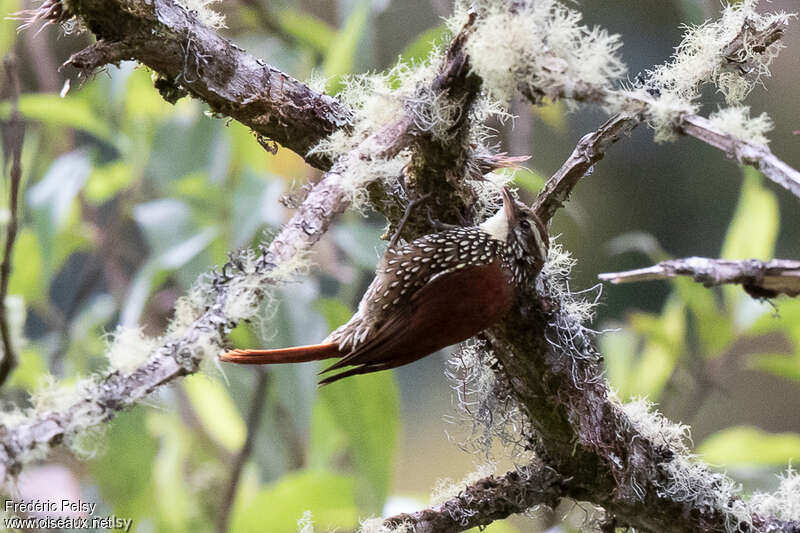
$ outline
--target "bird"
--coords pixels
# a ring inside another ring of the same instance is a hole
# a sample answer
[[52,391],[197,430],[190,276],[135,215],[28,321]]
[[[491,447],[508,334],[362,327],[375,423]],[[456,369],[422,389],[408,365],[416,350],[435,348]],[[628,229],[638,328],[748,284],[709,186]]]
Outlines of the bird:
[[511,309],[516,294],[536,277],[545,263],[549,247],[547,228],[532,210],[514,199],[508,189],[502,188],[502,208],[478,226],[452,228],[423,236],[403,245],[389,244],[378,264],[375,277],[360,302],[357,310],[348,322],[332,332],[319,344],[267,350],[237,349],[221,354],[221,361],[240,364],[272,364],[305,362],[339,357],[338,361],[319,372],[326,375],[319,385],[325,385],[349,376],[390,369],[413,362],[441,349],[468,339],[500,321]]

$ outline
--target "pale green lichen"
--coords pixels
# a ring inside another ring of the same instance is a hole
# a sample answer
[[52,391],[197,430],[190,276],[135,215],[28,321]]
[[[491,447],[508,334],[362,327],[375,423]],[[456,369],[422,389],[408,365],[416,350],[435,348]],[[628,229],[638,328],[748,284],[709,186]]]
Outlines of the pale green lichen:
[[[619,36],[609,34],[606,30],[581,24],[582,14],[555,0],[519,1],[512,10],[506,2],[492,1],[478,2],[479,17],[475,29],[466,44],[473,70],[482,78],[484,88],[497,100],[507,103],[518,87],[525,87],[554,99],[562,96],[568,98],[590,87],[597,90],[610,88],[613,81],[625,73],[626,67],[616,53],[621,44]],[[450,23],[451,29],[461,23],[472,4],[462,3]]]
[[785,473],[779,476],[779,487],[775,493],[755,493],[750,500],[754,512],[763,517],[773,517],[782,520],[796,522],[800,521],[800,474],[790,466]]
[[671,450],[686,454],[690,452],[687,444],[690,440],[690,429],[686,425],[672,422],[655,410],[654,405],[645,398],[637,398],[624,404],[620,403],[615,394],[609,393],[609,400],[619,405],[628,418],[634,428],[642,435],[658,445],[665,445]]
[[220,13],[211,9],[210,5],[217,3],[221,0],[180,0],[177,4],[194,14],[201,23],[213,29],[221,29],[226,27],[225,22],[225,17]]
[[298,533],[315,533],[312,517],[311,511],[306,510],[303,514],[301,518],[297,520]]
[[774,125],[771,119],[765,112],[755,117],[750,117],[750,108],[747,106],[737,106],[733,107],[722,108],[710,115],[709,120],[712,126],[716,129],[745,141],[763,145],[767,145],[770,141],[765,135],[773,129]]
[[[759,0],[744,0],[736,3],[724,5],[719,19],[686,28],[683,38],[669,61],[647,72],[644,80],[638,88],[609,95],[606,101],[610,111],[643,112],[650,126],[654,129],[656,142],[670,141],[676,139],[676,127],[685,115],[698,113],[702,85],[712,84],[723,94],[728,104],[735,105],[742,101],[763,78],[770,75],[770,65],[783,46],[779,39],[766,47],[762,45],[764,32],[786,24],[793,15],[782,12],[761,13],[755,10]],[[715,114],[718,125],[727,132],[761,144],[766,142],[764,135],[772,125],[765,115],[748,118],[746,108],[730,107]]]
[[110,337],[107,355],[109,362],[109,366],[112,370],[117,371],[124,375],[130,374],[143,364],[155,350],[159,343],[159,339],[146,336],[140,328],[129,328],[120,326]]
[[[754,35],[775,24],[782,25],[788,23],[790,16],[784,12],[760,13],[755,10],[759,0],[745,0],[724,5],[719,19],[687,28],[682,40],[669,61],[648,72],[647,86],[663,93],[670,93],[691,102],[700,96],[699,90],[703,83],[712,83],[722,92],[729,104],[739,103],[762,78],[769,75],[769,67],[783,45],[778,40],[765,49],[755,46]],[[741,38],[739,52],[732,56],[730,46]]]
[[456,482],[448,478],[438,480],[431,494],[431,504],[435,506],[443,503],[456,497],[467,488],[480,480],[495,474],[497,466],[493,463],[486,463],[478,466],[476,470],[466,476],[460,481]]
[[677,502],[689,503],[696,509],[710,509],[720,512],[725,518],[725,531],[732,533],[742,531],[749,531],[752,526],[752,514],[750,504],[741,498],[741,486],[724,474],[713,472],[690,452],[689,446],[691,439],[688,426],[670,421],[654,408],[652,404],[644,399],[637,399],[622,405],[612,391],[609,395],[609,400],[618,406],[627,416],[630,423],[638,433],[656,445],[665,447],[672,452],[672,459],[657,466],[665,473],[666,481],[655,480],[658,495]]

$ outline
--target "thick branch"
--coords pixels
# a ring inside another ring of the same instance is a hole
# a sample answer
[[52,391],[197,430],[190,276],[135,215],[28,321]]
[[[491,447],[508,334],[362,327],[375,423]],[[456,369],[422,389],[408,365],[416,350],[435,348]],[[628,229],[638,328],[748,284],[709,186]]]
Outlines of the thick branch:
[[[69,3],[70,14],[76,16],[97,36],[98,42],[73,56],[66,63],[88,74],[104,65],[127,59],[134,59],[153,69],[164,78],[157,83],[165,97],[172,100],[185,90],[208,103],[213,111],[234,118],[249,127],[260,137],[274,140],[303,156],[320,140],[342,127],[348,127],[352,119],[350,112],[335,99],[316,92],[297,80],[259,60],[198,22],[195,16],[171,0],[74,0]],[[318,168],[327,169],[334,163],[325,156],[313,155],[306,160]]]
[[690,276],[707,287],[725,284],[741,284],[749,294],[755,297],[774,297],[780,294],[796,297],[800,292],[800,261],[788,260],[773,260],[769,261],[749,260],[736,261],[695,257],[663,261],[650,267],[615,273],[605,273],[598,276],[601,280],[616,284],[642,281],[668,279],[679,275]]
[[566,481],[554,470],[539,464],[534,464],[517,471],[511,471],[500,477],[491,476],[480,480],[460,491],[457,496],[437,506],[412,513],[406,513],[387,518],[384,522],[384,527],[395,528],[404,525],[416,533],[450,533],[488,525],[493,521],[505,518],[513,514],[521,513],[537,505],[555,507],[565,492],[562,486]]

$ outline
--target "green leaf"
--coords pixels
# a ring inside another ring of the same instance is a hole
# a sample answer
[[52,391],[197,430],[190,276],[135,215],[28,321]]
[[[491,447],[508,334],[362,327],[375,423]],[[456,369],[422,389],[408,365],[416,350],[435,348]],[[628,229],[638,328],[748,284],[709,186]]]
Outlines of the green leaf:
[[192,277],[191,273],[182,268],[204,251],[218,234],[217,227],[208,227],[178,243],[145,262],[136,273],[130,286],[120,318],[120,324],[127,326],[135,326],[138,322],[151,290],[161,282],[166,273],[173,271]]
[[36,235],[30,227],[23,227],[18,235],[13,252],[13,266],[9,283],[9,294],[19,294],[28,302],[40,302],[45,297],[42,269],[42,255],[40,246]]
[[341,89],[341,77],[345,74],[352,72],[358,47],[364,32],[370,11],[370,2],[362,0],[354,7],[341,31],[336,36],[329,48],[323,64],[323,71],[328,81],[328,93],[334,94]]
[[734,334],[731,322],[725,313],[715,297],[715,292],[685,277],[679,277],[674,279],[672,283],[681,299],[687,306],[695,318],[693,324],[696,329],[700,343],[700,352],[704,357],[711,358],[721,355],[734,339]]
[[425,61],[433,50],[440,44],[449,33],[445,24],[440,25],[426,30],[419,34],[416,39],[405,47],[401,53],[401,60],[408,63],[419,63]]
[[[763,179],[761,173],[751,167],[744,167],[743,172],[744,176],[738,202],[721,251],[721,257],[725,259],[758,259],[767,260],[772,258],[779,227],[779,209],[777,199],[772,191],[763,186]],[[725,286],[723,292],[727,309],[738,319],[738,304],[749,297],[737,286]]]
[[317,310],[321,313],[332,330],[342,325],[348,321],[353,314],[349,307],[337,300],[330,298],[319,298],[315,306]]
[[69,229],[77,230],[78,219],[75,215],[75,199],[88,177],[92,166],[89,155],[86,151],[77,150],[58,157],[51,165],[44,177],[30,188],[27,193],[27,203],[31,207],[37,239],[40,245],[41,255],[46,277],[56,270],[61,261],[65,258],[81,244],[82,236],[80,231],[68,231]]
[[771,259],[773,255],[775,242],[779,227],[779,210],[777,200],[773,192],[763,186],[761,174],[751,167],[744,167],[744,177],[738,203],[724,242],[721,253],[722,258],[729,259],[748,259],[752,258],[766,260]]
[[639,341],[639,337],[627,328],[621,328],[616,331],[611,331],[599,337],[600,348],[604,356],[608,379],[613,388],[617,390],[620,397],[625,399],[631,396],[630,387],[630,376]]
[[[24,117],[32,120],[36,120],[49,125],[64,126],[82,130],[91,134],[111,144],[115,141],[110,127],[107,122],[93,111],[88,100],[78,97],[68,96],[62,99],[58,94],[42,93],[28,93],[20,96],[19,103],[19,110]],[[8,102],[1,102],[0,107],[0,118],[7,118],[10,108]]]
[[777,313],[767,313],[758,318],[751,326],[747,332],[752,335],[761,335],[776,332],[782,332],[792,339],[796,346],[800,346],[800,300],[796,299],[782,299],[777,302]]
[[629,374],[627,390],[634,396],[647,396],[654,401],[658,399],[684,351],[684,341],[686,329],[686,321],[683,303],[673,295],[668,299],[660,316],[656,317],[651,315],[639,314],[632,321],[633,329],[645,334],[646,342],[641,355]]
[[84,190],[87,199],[94,204],[98,205],[112,198],[118,193],[129,186],[133,179],[133,175],[130,165],[122,161],[116,161],[107,165],[95,166],[90,174]]
[[245,505],[237,506],[232,517],[231,528],[232,533],[260,533],[266,531],[273,533],[296,533],[298,521],[306,511],[310,511],[317,531],[342,530],[355,530],[358,523],[358,515],[353,498],[353,482],[350,478],[319,471],[306,471],[285,475],[275,483],[263,489]]
[[[394,375],[390,372],[379,372],[350,378],[345,383],[337,382],[322,388],[319,392],[312,416],[311,445],[310,453],[312,464],[330,464],[332,458],[349,450],[356,472],[358,502],[367,512],[376,513],[382,508],[390,484],[392,463],[399,425],[399,393]],[[331,330],[346,322],[352,313],[346,306],[332,299],[320,299],[318,305]]]
[[139,68],[131,72],[125,84],[124,99],[121,103],[124,105],[125,115],[124,119],[120,121],[122,126],[133,129],[140,129],[144,126],[150,124],[145,119],[152,121],[161,122],[173,116],[176,112],[177,107],[165,101],[154,88],[151,71]]
[[180,179],[193,172],[204,172],[208,170],[212,160],[214,141],[221,126],[221,122],[202,116],[181,117],[182,120],[175,119],[162,125],[157,131],[153,140],[152,149],[147,166],[147,174],[152,180],[155,186],[165,191],[172,182]]
[[280,11],[278,17],[281,28],[302,43],[313,49],[317,52],[323,54],[327,51],[336,37],[336,30],[326,22],[310,14],[302,12],[293,8],[287,8]]
[[0,0],[0,14],[4,14],[0,21],[0,57],[4,57],[13,45],[17,36],[16,28],[20,22],[11,19],[8,15],[17,12],[20,8],[20,4],[19,0]]
[[542,175],[534,171],[523,168],[513,171],[514,179],[514,184],[529,192],[536,194],[542,189],[547,179]]
[[233,454],[238,452],[244,444],[247,432],[245,423],[231,398],[225,389],[220,383],[205,376],[193,375],[186,378],[183,382],[183,386],[201,424],[212,438]]
[[178,531],[191,531],[190,522],[201,513],[200,504],[195,498],[185,478],[185,463],[191,451],[193,444],[185,426],[172,414],[149,412],[147,416],[147,426],[150,433],[160,437],[160,446],[157,454],[152,463],[152,480],[154,484],[153,494],[157,513],[161,523],[156,530]]
[[[337,382],[322,388],[319,392],[313,420],[321,416],[328,416],[347,436],[350,452],[355,469],[359,507],[373,513],[379,512],[385,500],[391,479],[392,463],[398,432],[399,411],[398,390],[394,375],[389,371],[348,378],[345,382]],[[312,449],[321,444],[312,440]],[[318,409],[327,409],[327,413],[318,413]]]
[[49,373],[43,358],[40,348],[35,346],[27,346],[21,350],[19,357],[19,364],[11,376],[10,386],[19,388],[27,391],[34,390],[40,387],[42,378]]
[[560,100],[555,102],[547,102],[542,105],[533,107],[534,111],[539,117],[541,121],[551,128],[561,133],[565,133],[567,125],[565,116],[566,117],[567,112],[566,107],[563,101]]
[[43,178],[38,182],[29,188],[27,196],[28,203],[34,210],[46,213],[48,219],[47,222],[54,231],[58,231],[64,226],[73,201],[82,188],[88,177],[92,168],[90,157],[86,151],[77,150],[58,157],[52,164]]
[[108,424],[106,453],[93,458],[88,465],[94,481],[99,487],[105,501],[109,502],[118,516],[133,518],[135,523],[139,522],[139,518],[151,515],[154,503],[151,482],[152,468],[158,449],[157,442],[146,430],[147,409],[141,407],[137,407],[129,411],[122,413]]
[[730,466],[768,467],[783,466],[790,462],[800,460],[800,435],[793,433],[769,433],[753,426],[735,426],[720,431],[710,436],[698,446],[697,451],[705,461],[716,464]]

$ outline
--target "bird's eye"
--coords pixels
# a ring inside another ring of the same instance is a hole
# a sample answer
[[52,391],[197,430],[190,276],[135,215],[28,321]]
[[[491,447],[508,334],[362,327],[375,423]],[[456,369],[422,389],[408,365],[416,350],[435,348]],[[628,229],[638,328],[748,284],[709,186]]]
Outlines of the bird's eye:
[[526,230],[530,229],[530,224],[528,220],[524,220],[524,218],[520,223],[520,227],[521,227]]

